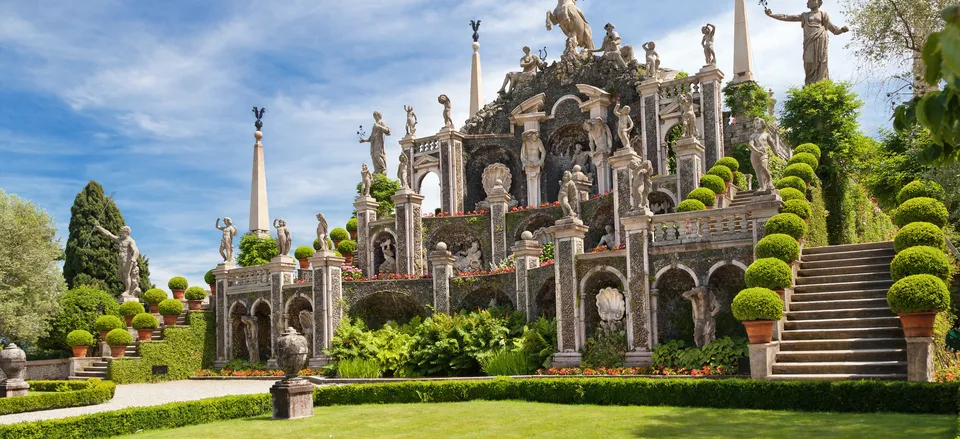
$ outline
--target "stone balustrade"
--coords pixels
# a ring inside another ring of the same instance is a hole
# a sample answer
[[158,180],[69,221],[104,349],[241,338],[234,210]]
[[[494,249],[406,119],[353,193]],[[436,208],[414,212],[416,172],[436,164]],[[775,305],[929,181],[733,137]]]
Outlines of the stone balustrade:
[[700,79],[698,75],[688,76],[688,77],[665,82],[660,85],[661,104],[665,104],[675,99],[682,94],[687,93],[699,94],[700,90]]
[[237,292],[243,292],[253,290],[261,290],[270,286],[271,278],[269,268],[264,264],[259,266],[243,267],[232,269],[227,272],[227,288],[230,293]]
[[415,155],[438,153],[441,147],[441,140],[436,136],[432,136],[428,137],[415,139],[413,148]]
[[744,205],[732,208],[718,209],[711,209],[699,211],[660,215],[655,216],[652,222],[652,245],[657,246],[678,245],[682,244],[706,242],[729,241],[753,238],[754,221],[750,214],[750,208]]

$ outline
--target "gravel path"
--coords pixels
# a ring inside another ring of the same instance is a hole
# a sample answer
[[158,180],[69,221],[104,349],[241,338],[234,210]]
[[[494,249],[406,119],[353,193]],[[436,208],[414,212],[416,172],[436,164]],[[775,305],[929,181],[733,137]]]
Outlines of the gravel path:
[[229,395],[268,393],[275,381],[244,380],[204,381],[188,380],[151,384],[118,385],[113,399],[106,403],[98,405],[15,414],[0,416],[0,425],[20,422],[62,418],[121,409],[129,407],[159,405],[171,402],[196,400]]

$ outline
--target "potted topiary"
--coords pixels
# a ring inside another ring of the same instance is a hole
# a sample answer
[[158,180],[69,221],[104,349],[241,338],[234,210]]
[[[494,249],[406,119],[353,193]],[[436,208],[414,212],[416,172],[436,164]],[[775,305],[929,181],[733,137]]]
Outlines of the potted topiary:
[[119,317],[112,315],[104,315],[97,318],[94,323],[95,330],[99,332],[101,339],[105,341],[107,334],[114,329],[119,329],[124,327],[124,322]]
[[140,341],[151,341],[153,331],[158,328],[159,324],[158,319],[153,314],[147,313],[141,313],[134,317],[133,322],[133,328],[138,331],[138,337]]
[[934,324],[937,313],[948,309],[950,302],[950,293],[945,283],[936,276],[928,274],[918,274],[909,276],[899,280],[890,287],[887,294],[888,305],[893,312],[899,314],[905,337],[932,337]]
[[202,302],[206,296],[206,292],[200,287],[194,286],[189,288],[185,292],[185,298],[187,302],[189,308],[188,309],[192,311],[200,310],[201,308]]
[[693,190],[688,194],[687,199],[693,199],[699,201],[704,204],[708,208],[713,208],[716,202],[716,194],[710,189],[701,187]]
[[146,291],[143,296],[143,300],[150,305],[150,312],[155,314],[158,313],[158,309],[157,305],[164,300],[167,299],[167,295],[164,291],[157,288],[153,288]]
[[159,312],[163,317],[164,327],[175,326],[177,318],[183,311],[183,304],[180,300],[174,299],[166,299],[159,303],[158,308]]
[[763,258],[755,260],[746,270],[744,279],[745,285],[749,288],[766,288],[775,291],[783,301],[785,289],[793,286],[793,275],[792,268],[788,264],[777,258]]
[[357,242],[350,240],[344,240],[337,246],[337,250],[345,259],[345,263],[352,266],[354,253],[357,249]]
[[678,205],[676,209],[676,213],[679,213],[695,211],[701,211],[706,209],[706,206],[701,201],[691,198],[683,201]]
[[122,358],[125,353],[126,347],[133,344],[133,339],[129,332],[125,329],[113,329],[106,336],[106,343],[110,346],[111,352],[111,356],[114,358]]
[[765,235],[783,234],[788,235],[801,243],[807,231],[807,224],[797,215],[790,213],[781,213],[770,218],[764,225],[764,231]]
[[73,357],[81,358],[85,358],[89,347],[94,345],[94,338],[90,332],[83,330],[74,330],[67,334],[66,341],[67,345],[70,346],[73,352]]
[[119,309],[120,315],[124,317],[127,328],[131,326],[133,317],[141,313],[145,312],[143,305],[136,301],[128,301],[120,305]]
[[173,294],[174,299],[180,300],[184,300],[184,290],[188,287],[188,283],[186,279],[182,277],[177,276],[169,280],[168,287]]
[[742,322],[746,329],[750,342],[755,344],[760,343],[768,343],[772,340],[773,324],[782,318],[784,307],[783,303],[774,291],[766,288],[747,288],[738,293],[731,304],[731,308],[735,318]]
[[349,234],[345,229],[341,228],[334,228],[330,233],[329,238],[333,241],[334,247],[339,248],[339,244],[343,241],[349,239]]
[[352,240],[356,240],[357,233],[358,229],[358,225],[357,218],[353,216],[346,224],[346,229],[349,233],[350,239]]
[[707,175],[713,175],[719,177],[723,180],[725,187],[724,192],[727,192],[729,190],[729,186],[732,184],[734,176],[732,170],[725,166],[720,165],[716,165],[707,171]]
[[726,182],[720,177],[712,174],[702,175],[700,179],[699,187],[703,187],[707,188],[711,190],[717,195],[721,195],[725,193],[726,189]]
[[204,281],[209,285],[211,294],[212,295],[216,294],[216,278],[211,268],[204,276]]
[[310,264],[308,259],[314,255],[314,249],[308,246],[301,246],[296,248],[294,257],[299,260],[300,269],[305,270],[309,268]]
[[757,258],[766,258],[773,257],[781,260],[789,264],[797,260],[800,254],[800,244],[791,236],[783,234],[772,234],[766,236],[758,242],[755,251]]

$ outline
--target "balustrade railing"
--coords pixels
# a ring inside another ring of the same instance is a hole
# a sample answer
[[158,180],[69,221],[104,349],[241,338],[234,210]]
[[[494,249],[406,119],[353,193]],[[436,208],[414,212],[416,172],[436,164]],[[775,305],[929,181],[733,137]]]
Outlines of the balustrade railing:
[[436,136],[432,136],[421,139],[416,139],[414,142],[414,150],[415,154],[427,154],[434,153],[439,151],[441,146],[441,142]]
[[228,292],[232,289],[255,289],[269,286],[271,279],[269,269],[265,266],[254,266],[250,267],[243,267],[234,269],[229,271],[227,281]]
[[674,80],[662,83],[660,86],[660,95],[662,99],[671,100],[675,99],[682,94],[687,93],[700,94],[700,79],[696,76],[690,76],[688,77]]
[[653,218],[651,238],[654,246],[676,245],[692,243],[728,241],[752,238],[753,228],[753,219],[750,215],[748,208],[739,206],[733,208],[711,209],[700,211],[658,215]]

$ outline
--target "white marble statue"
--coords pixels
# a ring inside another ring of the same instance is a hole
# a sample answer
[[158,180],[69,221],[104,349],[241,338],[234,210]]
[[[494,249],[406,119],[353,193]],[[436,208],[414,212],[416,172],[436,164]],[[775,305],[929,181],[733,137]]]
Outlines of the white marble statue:
[[478,241],[474,241],[468,249],[459,251],[455,255],[455,260],[454,264],[455,268],[458,272],[469,272],[479,270],[482,268],[483,264],[482,252]]
[[579,143],[574,145],[573,155],[572,153],[571,157],[571,161],[574,166],[579,166],[587,175],[587,176],[592,178],[592,173],[588,172],[590,168],[591,161],[589,153],[585,151],[583,145]]
[[583,128],[587,132],[589,140],[589,146],[592,153],[599,154],[608,154],[612,152],[612,134],[610,129],[601,117],[595,117],[584,122]]
[[560,187],[560,191],[558,197],[563,214],[563,218],[579,218],[580,212],[580,202],[579,191],[570,171],[565,171],[563,175]]
[[601,327],[604,331],[611,332],[619,329],[620,323],[624,318],[626,309],[624,298],[622,293],[615,288],[605,288],[600,290],[596,297],[596,303],[599,316],[601,320]]
[[788,22],[800,22],[804,32],[803,45],[803,56],[805,75],[805,84],[809,85],[829,78],[828,61],[829,31],[835,35],[839,35],[849,31],[848,27],[838,27],[832,23],[827,13],[820,10],[823,0],[807,0],[807,6],[811,11],[798,14],[774,14],[769,8],[765,8],[766,15],[778,20]]
[[418,123],[417,117],[412,106],[404,105],[404,109],[407,115],[405,127],[405,131],[406,135],[411,137],[415,137],[416,133],[416,127]]
[[751,163],[757,176],[758,184],[756,190],[761,193],[765,193],[769,192],[773,189],[772,178],[769,166],[769,155],[768,150],[774,146],[774,141],[773,137],[766,128],[764,120],[756,117],[753,121],[753,132],[748,143],[751,154]]
[[124,286],[124,291],[121,298],[130,299],[139,297],[141,292],[139,284],[139,279],[140,271],[138,262],[140,255],[139,251],[134,240],[131,236],[131,228],[123,225],[120,229],[119,236],[113,234],[99,225],[99,223],[95,221],[94,228],[118,244],[119,250],[118,254],[119,278]]
[[714,25],[708,23],[700,29],[703,35],[701,43],[703,48],[706,65],[716,65],[716,54],[714,48],[714,41],[716,29]]
[[649,195],[652,189],[653,166],[650,160],[635,159],[631,161],[629,168],[631,179],[631,194],[633,198],[633,206],[634,210],[644,213],[650,212],[650,206]]
[[[542,61],[536,56],[531,54],[531,50],[528,46],[524,46],[522,50],[524,54],[520,61],[521,72],[510,72],[506,74],[501,88],[498,93],[510,93],[520,85],[528,82],[535,78],[539,69],[542,65]],[[506,89],[509,84],[509,90]]]
[[622,40],[618,33],[615,31],[615,27],[611,22],[604,26],[606,33],[600,49],[590,50],[591,53],[602,52],[602,59],[613,62],[617,66],[622,69],[626,69],[629,63],[635,60],[634,51],[631,45],[622,45]]
[[632,147],[630,139],[630,135],[634,127],[634,121],[630,115],[631,107],[626,105],[621,107],[620,103],[618,101],[614,108],[614,112],[618,117],[618,135],[623,147],[626,148]]
[[274,219],[273,225],[277,231],[277,244],[279,255],[285,256],[289,255],[292,243],[292,237],[284,219]]
[[721,310],[721,306],[714,294],[704,287],[698,287],[683,294],[683,298],[691,302],[693,310],[694,332],[694,340],[697,347],[701,348],[713,341],[716,337],[716,327],[715,318]]
[[401,152],[399,157],[398,172],[397,174],[401,189],[401,190],[405,190],[410,189],[410,182],[409,173],[408,158],[406,152]]
[[394,251],[392,247],[393,243],[391,239],[388,238],[380,244],[380,247],[384,257],[384,261],[378,268],[378,273],[382,274],[391,273],[395,273],[397,270],[397,265]]
[[454,130],[455,126],[452,120],[451,115],[451,102],[448,96],[442,93],[438,98],[438,102],[443,106],[443,113],[444,125],[445,129]]
[[215,226],[218,230],[222,231],[222,237],[220,247],[220,253],[224,263],[232,262],[233,258],[233,241],[238,232],[237,228],[233,224],[232,219],[228,217],[223,218],[224,226],[219,225],[221,218],[218,217]]
[[521,161],[524,167],[538,167],[543,165],[546,155],[545,148],[537,130],[528,130],[523,133],[522,138],[523,140],[521,152]]
[[378,111],[374,111],[373,115],[375,122],[371,130],[370,136],[365,139],[361,138],[359,143],[370,143],[370,152],[372,161],[374,168],[374,173],[386,175],[386,158],[384,136],[391,136],[391,130],[382,119],[382,114]]
[[592,179],[585,174],[579,165],[574,165],[572,169],[572,178],[578,188],[579,199],[582,202],[588,201],[592,185]]
[[361,176],[361,196],[366,197],[370,197],[371,190],[372,184],[372,176],[367,165],[365,163],[362,165]]
[[553,25],[559,25],[563,33],[568,37],[576,37],[579,47],[589,50],[594,50],[592,30],[583,13],[576,5],[576,0],[558,0],[556,8],[552,12],[548,11],[546,15],[546,30],[552,30]]
[[245,344],[247,348],[250,363],[258,363],[260,359],[258,336],[259,329],[258,324],[255,318],[248,316],[240,316],[241,327],[244,335]]
[[642,45],[642,47],[645,51],[645,68],[647,77],[652,78],[659,79],[659,75],[660,61],[659,56],[655,49],[656,45],[652,40]]
[[597,246],[605,246],[609,249],[613,249],[616,245],[616,239],[614,227],[611,225],[605,225],[605,231],[606,233],[602,236]]
[[699,132],[697,122],[697,117],[693,107],[693,96],[689,93],[681,93],[678,97],[681,115],[681,128],[683,137],[699,137]]
[[328,228],[328,224],[325,217],[322,213],[318,213],[316,217],[318,224],[316,231],[318,243],[319,243],[320,251],[330,251],[329,246],[328,239],[329,233]]
[[313,328],[313,312],[306,310],[301,310],[298,314],[298,319],[300,323],[302,335],[307,338],[309,348],[312,354],[313,348],[313,337],[314,333]]

